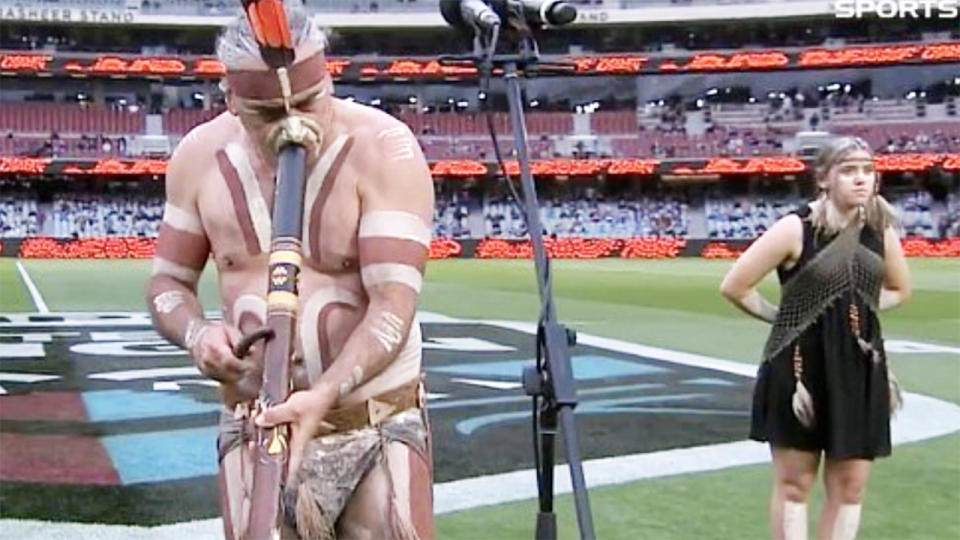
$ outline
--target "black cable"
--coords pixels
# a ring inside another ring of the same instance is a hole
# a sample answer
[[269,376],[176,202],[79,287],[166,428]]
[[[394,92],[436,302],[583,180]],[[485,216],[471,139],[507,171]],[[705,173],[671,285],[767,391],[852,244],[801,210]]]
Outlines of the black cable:
[[[525,208],[509,174],[506,167],[499,148],[499,144],[494,123],[493,114],[486,102],[490,95],[489,90],[492,77],[492,63],[486,62],[480,71],[480,87],[485,99],[479,100],[480,108],[486,118],[487,128],[493,143],[494,154],[499,168],[497,178],[505,181],[509,189],[512,201],[522,219],[532,243],[532,231]],[[552,281],[548,257],[544,271],[545,286],[548,288],[552,287]],[[542,297],[540,307],[540,319],[543,320],[546,316],[548,307],[547,298]],[[496,41],[488,43],[487,58],[492,58],[492,52],[496,46]],[[539,206],[534,210],[540,212]]]
[[481,76],[480,85],[481,91],[484,95],[484,99],[479,100],[481,110],[485,117],[489,134],[493,143],[493,148],[498,167],[497,178],[505,182],[508,186],[512,201],[523,221],[529,235],[530,227],[525,210],[521,202],[521,198],[514,185],[513,181],[508,173],[499,147],[499,143],[494,123],[493,113],[487,105],[487,100],[489,97],[489,89],[492,76],[492,70],[489,63]]

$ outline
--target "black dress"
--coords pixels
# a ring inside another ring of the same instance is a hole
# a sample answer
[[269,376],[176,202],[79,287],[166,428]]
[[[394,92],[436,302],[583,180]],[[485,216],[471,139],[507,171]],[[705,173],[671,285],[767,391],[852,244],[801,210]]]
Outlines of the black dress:
[[[797,340],[802,358],[803,382],[813,398],[815,420],[810,428],[803,426],[794,415],[792,401],[796,383],[794,372],[794,343],[760,365],[754,392],[750,438],[777,446],[810,451],[822,450],[831,459],[870,459],[889,455],[891,451],[890,430],[890,399],[885,355],[879,321],[873,308],[852,294],[842,294],[822,311],[815,323],[805,329]],[[805,204],[797,213],[803,224],[803,251],[797,264],[789,270],[777,268],[781,286],[790,281],[830,239],[817,236],[810,220],[810,209]],[[852,329],[849,316],[851,301],[859,308],[861,337],[868,341],[879,353],[877,362],[862,350]],[[860,243],[883,258],[883,234],[865,225],[859,239]]]

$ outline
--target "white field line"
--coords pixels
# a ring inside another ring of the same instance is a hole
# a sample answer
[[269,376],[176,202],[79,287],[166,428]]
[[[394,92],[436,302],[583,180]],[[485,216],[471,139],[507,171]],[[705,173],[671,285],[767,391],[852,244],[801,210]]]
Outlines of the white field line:
[[22,263],[19,261],[15,264],[22,279],[27,288],[32,300],[35,305],[38,312],[45,314],[49,313],[49,309],[38,289],[29,275]]

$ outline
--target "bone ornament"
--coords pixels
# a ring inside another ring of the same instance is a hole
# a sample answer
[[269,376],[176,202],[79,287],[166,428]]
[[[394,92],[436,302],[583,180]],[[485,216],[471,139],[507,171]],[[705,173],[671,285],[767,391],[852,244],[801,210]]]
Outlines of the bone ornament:
[[288,144],[297,144],[305,147],[310,155],[315,157],[318,153],[323,141],[323,133],[319,124],[311,119],[298,116],[288,116],[271,130],[267,137],[268,143],[273,150],[278,153],[282,147]]

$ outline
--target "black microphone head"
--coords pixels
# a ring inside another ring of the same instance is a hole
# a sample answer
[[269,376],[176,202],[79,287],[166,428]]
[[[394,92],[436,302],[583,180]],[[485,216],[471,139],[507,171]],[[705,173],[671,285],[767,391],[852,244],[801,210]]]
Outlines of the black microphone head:
[[460,7],[460,0],[440,0],[439,2],[441,15],[446,22],[452,26],[457,27],[465,26]]
[[545,18],[547,23],[552,26],[559,26],[571,23],[577,18],[577,10],[575,6],[567,2],[559,1],[551,4],[545,13]]

